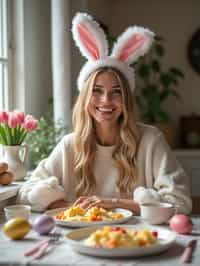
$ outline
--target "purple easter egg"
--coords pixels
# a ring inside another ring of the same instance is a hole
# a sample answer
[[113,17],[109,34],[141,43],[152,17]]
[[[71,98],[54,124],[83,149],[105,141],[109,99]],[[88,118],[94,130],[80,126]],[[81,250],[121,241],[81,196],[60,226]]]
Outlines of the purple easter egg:
[[55,221],[54,221],[53,217],[49,216],[45,214],[44,214],[40,216],[34,220],[33,225],[33,229],[38,233],[41,235],[45,235],[49,233],[53,229],[55,225]]

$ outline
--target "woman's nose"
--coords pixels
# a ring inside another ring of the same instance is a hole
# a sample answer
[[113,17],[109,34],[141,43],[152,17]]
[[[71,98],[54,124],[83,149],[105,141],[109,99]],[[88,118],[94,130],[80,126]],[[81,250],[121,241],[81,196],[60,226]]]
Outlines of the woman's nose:
[[108,102],[111,101],[111,95],[107,93],[104,93],[102,96],[101,100],[104,102]]

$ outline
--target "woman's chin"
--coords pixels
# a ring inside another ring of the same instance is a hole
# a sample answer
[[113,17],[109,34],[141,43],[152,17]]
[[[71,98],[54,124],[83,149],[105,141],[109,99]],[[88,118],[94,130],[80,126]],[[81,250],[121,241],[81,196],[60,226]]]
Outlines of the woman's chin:
[[117,123],[117,119],[112,117],[106,117],[99,119],[95,119],[96,123],[100,124],[98,125],[106,126],[110,125],[111,126],[116,124]]

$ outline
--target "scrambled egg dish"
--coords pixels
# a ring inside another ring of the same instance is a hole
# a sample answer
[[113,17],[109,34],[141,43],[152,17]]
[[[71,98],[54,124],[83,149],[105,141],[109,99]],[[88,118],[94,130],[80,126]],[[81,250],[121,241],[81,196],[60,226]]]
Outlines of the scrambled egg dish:
[[77,205],[78,206],[73,206],[69,208],[64,211],[60,212],[59,214],[55,216],[55,218],[64,221],[82,221],[86,222],[99,221],[110,221],[124,218],[124,216],[120,213],[109,211],[108,211],[103,208],[95,207],[89,208],[91,209],[86,210]]
[[158,238],[157,240],[158,235],[157,231],[152,231],[152,232],[147,229],[137,230],[128,230],[122,227],[114,227],[106,226],[101,229],[97,230],[90,235],[84,242],[87,246],[90,246],[100,248],[127,248],[144,247],[152,245],[158,243]]

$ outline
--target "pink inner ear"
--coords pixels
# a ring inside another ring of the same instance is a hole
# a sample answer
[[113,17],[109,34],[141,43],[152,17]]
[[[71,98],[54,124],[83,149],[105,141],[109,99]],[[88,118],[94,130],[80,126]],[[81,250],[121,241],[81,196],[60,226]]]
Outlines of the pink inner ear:
[[92,34],[87,27],[87,26],[82,23],[78,26],[78,30],[80,37],[81,40],[83,44],[88,51],[92,56],[96,60],[100,58],[100,56],[97,42],[95,38],[94,38]]
[[139,48],[143,45],[145,41],[145,37],[139,34],[136,34],[130,38],[126,43],[124,47],[123,47],[121,52],[119,56],[119,60],[124,62],[124,60],[125,62],[130,55],[131,55]]

